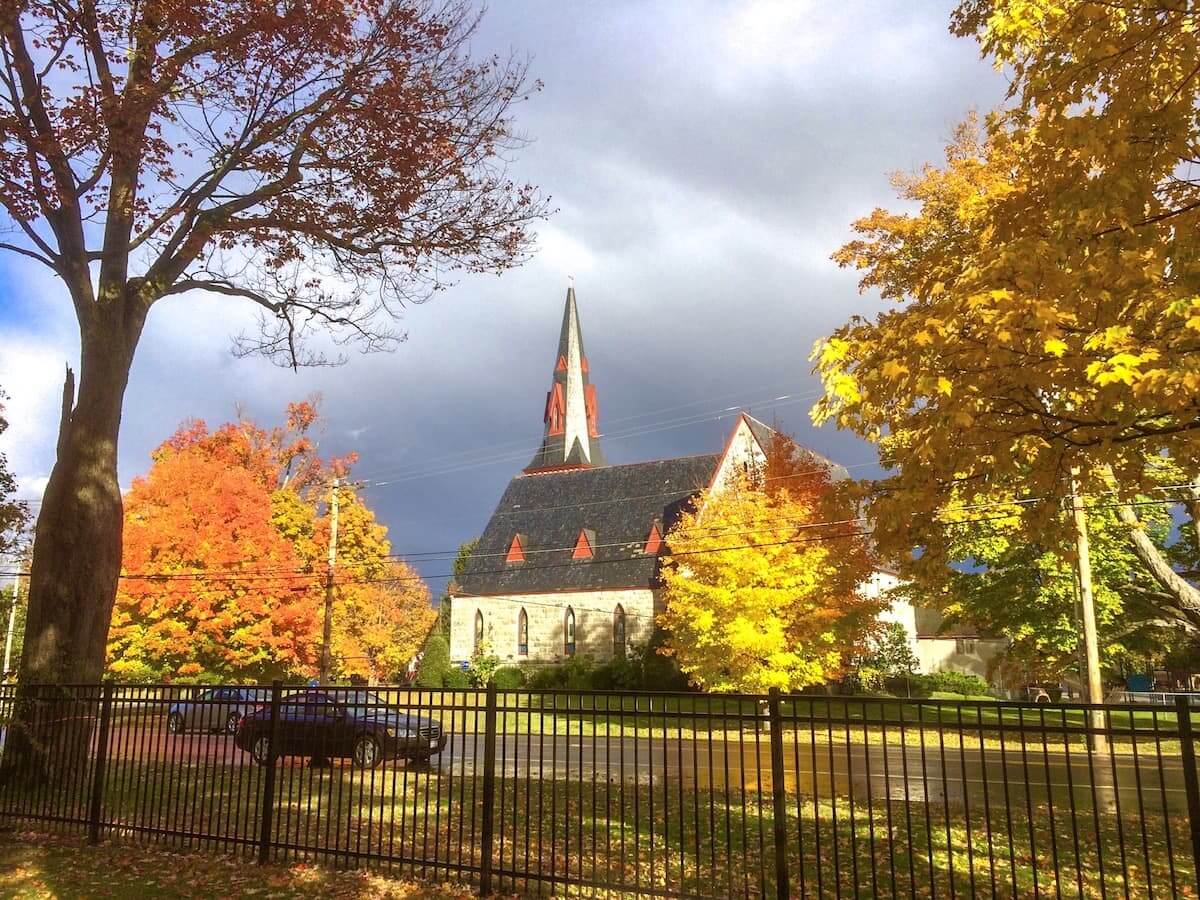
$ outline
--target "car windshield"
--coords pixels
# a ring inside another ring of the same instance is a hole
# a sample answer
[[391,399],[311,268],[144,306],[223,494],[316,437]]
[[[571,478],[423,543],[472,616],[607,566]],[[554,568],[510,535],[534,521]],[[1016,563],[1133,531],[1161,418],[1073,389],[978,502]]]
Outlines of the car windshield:
[[338,699],[347,709],[351,714],[357,717],[366,717],[383,715],[394,710],[390,708],[385,700],[373,692],[363,691],[349,693]]

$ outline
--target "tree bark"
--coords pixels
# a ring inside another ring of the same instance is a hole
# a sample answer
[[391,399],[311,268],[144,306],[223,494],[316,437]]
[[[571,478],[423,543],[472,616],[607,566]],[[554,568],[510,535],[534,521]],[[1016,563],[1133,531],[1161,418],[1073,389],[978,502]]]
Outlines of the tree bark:
[[1200,477],[1190,483],[1185,492],[1185,507],[1190,518],[1197,551],[1200,552]]
[[[4,755],[2,769],[36,779],[54,775],[52,762],[76,759],[90,737],[95,687],[103,675],[107,635],[121,566],[123,513],[117,470],[118,435],[124,395],[134,354],[145,316],[144,309],[123,315],[136,304],[121,296],[118,309],[100,312],[81,327],[82,345],[77,400],[70,369],[65,384],[56,462],[49,478],[37,524],[27,600],[26,634],[20,663],[17,714]],[[80,685],[93,685],[90,691],[79,690]]]
[[1195,623],[1200,623],[1200,591],[1176,572],[1143,528],[1139,519],[1131,507],[1121,503],[1117,508],[1117,516],[1129,529],[1129,537],[1135,554],[1144,565],[1155,580],[1171,597],[1180,615]]
[[45,492],[37,523],[28,597],[29,607],[19,679],[27,683],[95,683],[102,675],[107,634],[121,564],[122,502],[117,473],[118,435],[124,395],[141,322],[132,336],[124,322],[114,323],[100,320],[83,336],[78,401],[68,410],[69,397],[64,396],[64,414],[60,429],[57,458]]

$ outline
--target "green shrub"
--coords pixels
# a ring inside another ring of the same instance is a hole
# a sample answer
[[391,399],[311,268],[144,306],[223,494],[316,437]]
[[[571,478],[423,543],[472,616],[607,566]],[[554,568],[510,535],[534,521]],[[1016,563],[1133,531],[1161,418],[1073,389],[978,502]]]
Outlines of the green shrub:
[[[913,675],[907,679],[907,687],[912,697],[938,699],[952,699],[935,697],[934,694],[951,694],[960,697],[983,697],[992,696],[987,683],[978,675],[944,671],[929,674]],[[896,679],[894,687],[889,679],[889,687],[902,697],[905,693],[904,679]]]
[[589,661],[579,656],[573,656],[561,666],[563,673],[563,687],[568,690],[589,690],[593,688],[593,667]]
[[515,666],[503,666],[496,669],[492,676],[492,680],[498,690],[518,690],[524,688],[526,684],[526,674],[522,669]]
[[441,633],[436,632],[427,639],[418,667],[415,682],[418,687],[427,688],[438,688],[443,686],[444,680],[451,667],[448,642]]
[[565,674],[562,665],[530,666],[526,667],[526,686],[532,690],[554,690],[563,689],[565,682]]
[[594,667],[582,657],[570,657],[566,662],[540,666],[531,666],[527,668],[526,686],[532,690],[589,690],[593,688]]
[[624,657],[617,657],[596,667],[591,674],[591,688],[598,690],[635,690],[641,687],[641,673],[632,661]]
[[439,686],[450,689],[463,689],[472,687],[470,676],[466,672],[459,668],[451,668],[444,674],[443,683]]
[[493,652],[489,641],[485,640],[477,647],[470,660],[466,671],[470,682],[472,686],[481,687],[485,686],[489,683],[500,666],[500,660]]
[[660,655],[657,651],[663,644],[662,632],[657,632],[646,646],[631,648],[627,657],[617,657],[596,665],[580,655],[571,657],[562,662],[546,665],[527,664],[523,668],[526,688],[535,691],[568,690],[632,690],[685,691],[690,689],[686,677],[678,668],[674,659]]
[[630,660],[638,674],[636,688],[646,690],[677,691],[687,691],[691,689],[687,676],[680,670],[674,657],[665,656],[658,652],[666,643],[666,633],[661,629],[655,628],[648,643],[632,652]]

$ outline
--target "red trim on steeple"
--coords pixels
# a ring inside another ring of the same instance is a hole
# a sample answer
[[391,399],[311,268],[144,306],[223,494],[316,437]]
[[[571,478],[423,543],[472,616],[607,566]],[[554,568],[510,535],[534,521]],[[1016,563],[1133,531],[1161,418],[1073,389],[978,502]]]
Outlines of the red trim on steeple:
[[581,358],[581,369],[583,373],[589,373],[589,366],[588,361],[586,355]]
[[525,562],[525,557],[523,547],[519,535],[514,535],[511,542],[506,558],[506,563]]
[[582,529],[577,539],[572,556],[573,559],[589,559],[594,557],[593,547],[591,539],[589,538],[588,529]]
[[548,426],[547,434],[552,436],[563,434],[565,430],[565,400],[563,392],[563,386],[559,383],[555,383],[547,396],[547,403],[544,421]]
[[557,360],[555,368],[555,372],[565,372],[567,368],[567,364],[566,360],[564,356],[560,355]]
[[595,386],[588,383],[585,387],[585,410],[589,436],[594,438],[599,436],[597,417],[597,403]]
[[661,551],[663,544],[663,539],[658,527],[657,523],[653,523],[644,545],[643,552],[649,555],[656,555]]

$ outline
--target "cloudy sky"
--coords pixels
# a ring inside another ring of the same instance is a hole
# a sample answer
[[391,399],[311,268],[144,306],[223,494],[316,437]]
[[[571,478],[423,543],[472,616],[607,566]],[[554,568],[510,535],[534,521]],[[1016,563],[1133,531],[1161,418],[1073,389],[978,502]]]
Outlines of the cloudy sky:
[[[478,53],[524,54],[545,88],[517,112],[518,127],[533,140],[516,161],[516,174],[550,193],[558,212],[539,229],[539,250],[530,264],[501,277],[471,277],[404,316],[408,340],[393,353],[354,357],[344,367],[293,372],[229,354],[230,338],[250,312],[236,303],[199,296],[170,299],[153,309],[128,389],[120,449],[122,485],[147,468],[149,451],[191,415],[216,424],[232,417],[236,403],[261,423],[275,422],[286,402],[320,392],[326,417],[322,452],[358,451],[367,493],[400,553],[446,550],[479,533],[506,483],[527,461],[539,441],[567,278],[574,275],[607,456],[614,463],[719,450],[735,405],[780,422],[801,440],[864,476],[872,473],[873,449],[830,428],[813,429],[807,416],[817,385],[807,360],[813,342],[852,314],[877,310],[877,298],[858,296],[854,274],[838,270],[828,257],[848,236],[850,222],[877,205],[894,205],[887,174],[937,160],[954,125],[970,110],[1000,103],[1005,85],[971,43],[948,35],[949,3],[770,0],[759,2],[501,2],[489,10],[477,42]],[[0,441],[26,496],[37,496],[51,467],[63,366],[76,364],[78,340],[68,300],[51,276],[10,256],[0,258],[0,385],[8,392],[10,429]],[[448,562],[424,564],[436,592]]]

